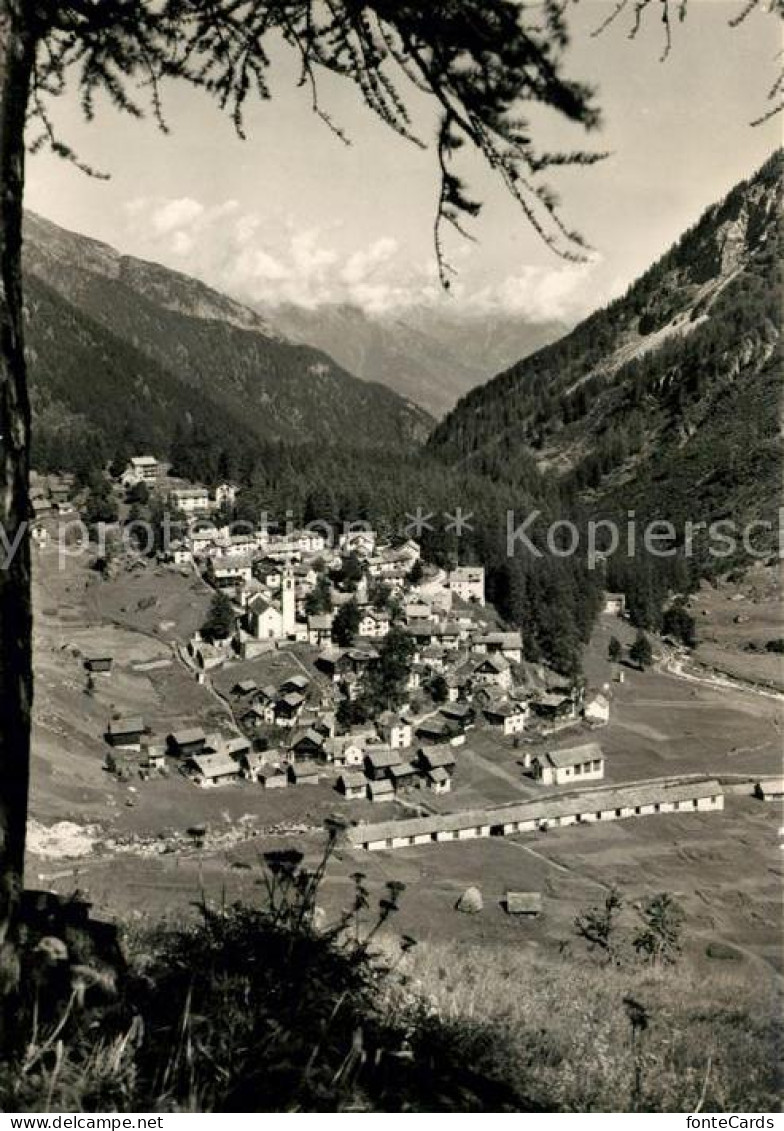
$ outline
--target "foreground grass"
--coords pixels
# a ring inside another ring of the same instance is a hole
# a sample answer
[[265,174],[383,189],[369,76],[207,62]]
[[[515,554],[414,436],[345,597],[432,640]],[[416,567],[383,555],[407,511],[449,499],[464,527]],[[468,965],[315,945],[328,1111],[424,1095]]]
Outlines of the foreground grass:
[[355,875],[354,902],[337,924],[320,925],[315,898],[335,841],[333,837],[316,871],[306,871],[297,852],[268,857],[263,907],[202,907],[199,923],[139,934],[127,940],[128,969],[120,973],[102,965],[78,936],[62,942],[29,938],[16,1004],[15,1040],[0,1063],[0,1109],[8,1111],[461,1111],[779,1111],[781,1032],[777,1002],[769,984],[728,963],[710,977],[687,962],[659,969],[596,964],[590,959],[544,957],[511,947],[490,950],[451,945],[417,946],[392,930],[402,886],[392,882],[378,906],[371,909],[362,874]]
[[571,958],[540,957],[508,947],[491,952],[454,945],[417,947],[406,959],[405,968],[411,978],[409,993],[424,1000],[428,1014],[451,1033],[455,1043],[483,1032],[491,1034],[478,1067],[488,1066],[513,1089],[524,1084],[529,1100],[547,1110],[592,1111],[779,1111],[781,1105],[783,1036],[780,998],[772,976],[758,976],[732,963],[705,964],[683,959],[676,967],[599,966]]

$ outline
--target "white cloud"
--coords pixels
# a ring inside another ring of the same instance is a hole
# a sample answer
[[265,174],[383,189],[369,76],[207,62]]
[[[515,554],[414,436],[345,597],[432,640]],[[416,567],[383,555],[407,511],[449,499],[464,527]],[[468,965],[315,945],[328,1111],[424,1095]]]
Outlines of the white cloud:
[[[390,314],[416,306],[437,306],[445,303],[430,248],[422,248],[421,260],[412,261],[410,251],[390,235],[382,235],[365,247],[349,247],[346,226],[300,228],[292,218],[274,224],[251,212],[243,212],[235,199],[207,207],[191,197],[174,198],[141,198],[127,203],[127,244],[140,255],[158,260],[192,274],[242,300],[267,307],[287,303],[310,308],[333,303],[353,304],[373,314]],[[461,271],[450,292],[449,308],[475,315],[505,314],[538,321],[572,319],[586,312],[598,299],[591,278],[598,261],[580,265],[556,263],[551,267],[525,265],[506,278],[481,285],[470,285],[470,251],[458,245],[453,259],[462,260]]]

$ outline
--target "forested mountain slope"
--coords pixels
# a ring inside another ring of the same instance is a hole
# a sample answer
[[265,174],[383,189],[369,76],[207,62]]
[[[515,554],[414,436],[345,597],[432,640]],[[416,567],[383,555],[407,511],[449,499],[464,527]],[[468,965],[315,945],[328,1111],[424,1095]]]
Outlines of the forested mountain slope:
[[530,459],[559,479],[563,500],[580,501],[592,511],[621,513],[634,506],[645,516],[657,515],[675,522],[731,518],[740,522],[774,514],[780,486],[780,441],[778,409],[781,374],[781,252],[782,154],[778,151],[754,176],[736,186],[723,201],[710,208],[690,230],[616,302],[592,315],[562,340],[525,359],[484,386],[469,393],[431,435],[430,449],[449,464],[458,462],[498,480],[512,483],[530,474]]
[[[186,424],[203,415],[213,431],[223,430],[230,445],[234,421],[243,421],[243,429],[266,441],[342,441],[355,447],[408,445],[423,440],[432,421],[426,413],[385,387],[354,378],[320,350],[290,343],[270,329],[260,315],[186,276],[122,255],[105,245],[68,232],[29,214],[25,224],[25,272],[27,288],[27,335],[36,405],[78,415],[113,443],[146,404],[150,423],[147,444],[163,455],[177,423]],[[212,411],[204,415],[198,406],[205,401]]]

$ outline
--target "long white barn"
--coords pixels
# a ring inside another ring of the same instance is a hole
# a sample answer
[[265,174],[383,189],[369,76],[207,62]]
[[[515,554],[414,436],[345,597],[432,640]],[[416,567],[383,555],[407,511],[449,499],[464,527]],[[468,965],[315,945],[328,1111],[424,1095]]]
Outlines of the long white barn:
[[509,835],[582,823],[588,823],[664,813],[708,812],[724,810],[724,798],[721,785],[713,779],[672,783],[660,781],[580,792],[564,796],[544,798],[492,809],[470,810],[411,819],[353,826],[348,832],[349,841],[354,847],[373,851],[450,841]]

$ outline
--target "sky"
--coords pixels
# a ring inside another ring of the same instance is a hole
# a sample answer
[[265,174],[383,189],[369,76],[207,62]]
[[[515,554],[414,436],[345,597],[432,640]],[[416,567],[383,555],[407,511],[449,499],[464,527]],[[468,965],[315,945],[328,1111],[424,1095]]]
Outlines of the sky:
[[[312,112],[309,92],[296,88],[297,66],[284,47],[272,47],[271,101],[248,106],[245,142],[237,138],[231,123],[202,93],[174,83],[165,93],[165,112],[172,133],[163,136],[150,119],[140,122],[104,106],[92,123],[83,122],[77,97],[70,92],[53,103],[53,117],[61,138],[110,178],[96,181],[50,153],[31,155],[27,171],[26,206],[61,225],[105,241],[123,251],[192,274],[238,298],[258,305],[352,303],[380,316],[423,305],[467,315],[511,315],[534,321],[575,320],[620,293],[716,200],[760,165],[781,141],[781,118],[753,128],[749,123],[765,111],[781,45],[779,20],[761,11],[733,30],[727,21],[742,8],[742,0],[691,0],[687,22],[675,27],[672,52],[662,63],[662,24],[654,15],[631,42],[627,16],[596,37],[590,35],[615,5],[604,0],[579,0],[574,10],[566,73],[597,87],[603,127],[589,135],[544,111],[531,118],[541,148],[573,147],[610,151],[609,158],[588,168],[552,171],[546,178],[559,194],[565,219],[582,233],[593,249],[587,264],[566,263],[544,246],[478,156],[461,156],[461,168],[484,209],[470,226],[475,243],[447,235],[447,254],[458,274],[447,296],[438,285],[432,235],[438,185],[434,149],[423,151],[397,137],[360,102],[354,87],[330,75],[322,82],[321,103],[353,143],[347,148]],[[430,141],[436,119],[429,102],[413,91],[409,98],[419,135]]]

